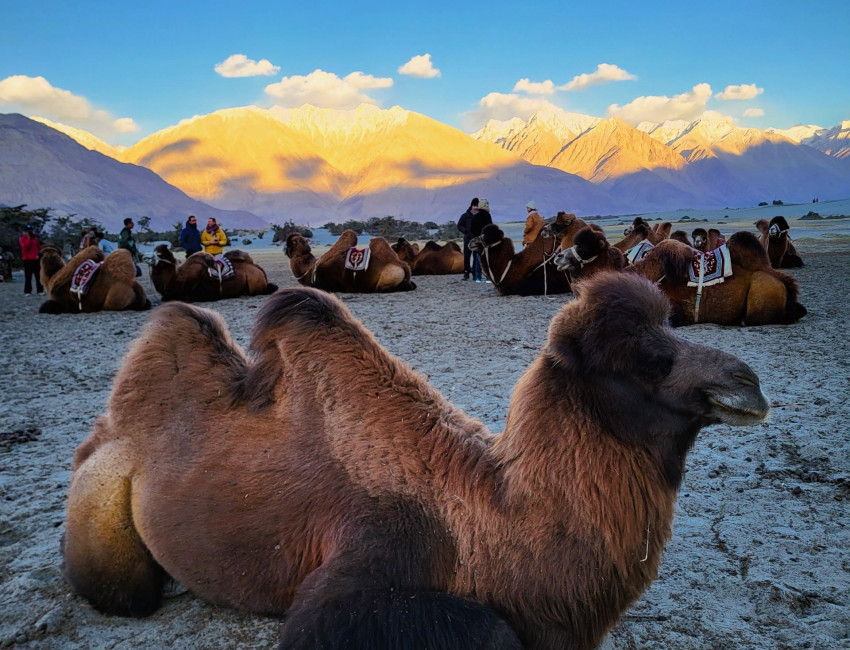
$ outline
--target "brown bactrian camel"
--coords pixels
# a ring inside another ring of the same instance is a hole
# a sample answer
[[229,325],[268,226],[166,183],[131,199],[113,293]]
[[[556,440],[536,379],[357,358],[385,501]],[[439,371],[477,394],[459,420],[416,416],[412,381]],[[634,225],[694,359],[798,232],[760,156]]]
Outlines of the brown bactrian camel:
[[692,264],[694,249],[673,239],[659,243],[639,261],[628,267],[625,271],[637,273],[659,284],[672,303],[671,322],[674,326],[689,325],[697,323],[714,323],[724,325],[756,325],[793,323],[806,315],[807,309],[798,302],[799,290],[797,281],[787,274],[771,268],[765,252],[753,233],[742,231],[732,235],[727,242],[731,258],[733,275],[720,284],[702,287],[701,295],[697,286],[688,286],[688,267]]
[[713,228],[707,230],[699,226],[692,231],[693,243],[693,248],[704,253],[714,250],[725,243],[726,239],[717,229]]
[[682,230],[677,230],[670,233],[670,238],[681,242],[688,245],[688,246],[692,246],[692,242],[689,236],[686,231]]
[[772,268],[800,268],[804,265],[790,237],[789,232],[790,227],[786,219],[782,216],[775,216],[769,222],[765,219],[759,219],[755,224],[761,233],[759,239],[763,247],[767,250]]
[[417,286],[411,280],[410,266],[405,262],[401,261],[385,239],[381,237],[372,238],[369,243],[370,257],[368,268],[363,271],[354,271],[346,268],[345,260],[349,250],[357,245],[357,233],[349,229],[343,232],[335,244],[319,258],[315,257],[307,240],[298,233],[292,233],[286,238],[285,252],[290,261],[290,269],[300,284],[332,292],[388,292],[413,290]]
[[308,288],[283,289],[261,307],[248,355],[233,341],[217,313],[178,302],[159,307],[120,365],[106,409],[74,456],[63,546],[64,573],[75,591],[104,613],[143,616],[158,609],[166,575],[212,603],[263,614],[285,615],[280,648],[518,648],[542,648],[593,648],[655,577],[671,523],[686,456],[701,428],[711,424],[752,425],[767,417],[768,403],[751,368],[727,353],[680,339],[666,324],[669,302],[655,286],[638,275],[606,272],[582,283],[579,299],[566,304],[554,318],[541,353],[516,385],[504,431],[499,437],[449,403],[423,376],[387,352],[334,296]]
[[483,228],[480,236],[472,239],[468,245],[471,251],[479,253],[483,272],[490,280],[500,295],[545,295],[571,292],[571,287],[566,273],[557,270],[553,261],[557,251],[557,239],[543,237],[541,233],[534,241],[519,252],[515,253],[512,239],[504,237],[504,232],[494,224],[488,224]]
[[[43,287],[47,287],[48,281],[52,276],[65,266],[65,260],[59,247],[53,244],[47,244],[40,248],[39,256],[40,264],[40,281]],[[102,259],[102,256],[97,259]]]
[[214,256],[204,252],[193,253],[182,264],[178,264],[177,260],[167,244],[160,244],[154,249],[151,267],[151,279],[152,283],[161,296],[163,301],[180,300],[186,302],[213,301],[247,295],[251,296],[271,294],[278,289],[277,285],[269,282],[264,270],[254,263],[250,255],[240,250],[230,250],[223,255],[232,264],[233,276],[226,279],[219,279],[218,273],[214,276],[210,274],[211,270],[216,271]]
[[[103,252],[96,246],[89,246],[78,253],[66,264],[59,266],[62,257],[49,251],[41,259],[41,275],[46,281],[43,285],[47,292],[47,300],[38,308],[41,313],[66,313],[131,310],[145,310],[151,307],[143,288],[136,280],[135,266],[130,252],[123,249],[118,249],[105,258]],[[100,264],[88,285],[86,293],[80,295],[72,290],[72,284],[75,273],[82,263],[88,260]]]
[[573,245],[573,239],[576,233],[583,228],[590,227],[597,229],[601,231],[601,227],[594,223],[589,224],[572,213],[567,213],[563,211],[559,211],[553,221],[544,225],[542,232],[542,237],[547,238],[553,237],[557,239],[556,250],[565,250],[569,248]]
[[534,241],[540,233],[544,226],[544,219],[540,214],[535,211],[529,214],[526,220],[522,242],[522,246],[526,246]]
[[458,274],[463,273],[463,253],[456,242],[450,241],[442,246],[433,241],[429,241],[418,251],[413,245],[401,236],[397,242],[391,246],[401,260],[409,265],[413,275],[435,275]]
[[585,227],[578,231],[573,238],[573,245],[557,255],[554,262],[558,270],[567,272],[572,282],[590,277],[604,271],[620,271],[626,266],[627,262],[623,253],[609,244],[604,232],[590,227]]

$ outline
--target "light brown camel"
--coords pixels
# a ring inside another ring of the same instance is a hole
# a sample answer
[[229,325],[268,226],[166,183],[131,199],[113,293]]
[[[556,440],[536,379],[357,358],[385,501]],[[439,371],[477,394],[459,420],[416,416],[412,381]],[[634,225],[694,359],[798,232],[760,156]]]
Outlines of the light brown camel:
[[415,289],[416,285],[411,280],[410,266],[405,262],[401,261],[385,239],[381,237],[372,238],[367,246],[370,251],[370,261],[367,269],[363,271],[354,271],[345,267],[345,260],[349,250],[357,245],[357,235],[354,230],[346,229],[340,236],[336,243],[319,258],[315,257],[307,240],[298,233],[290,233],[286,240],[285,252],[290,261],[290,268],[297,281],[302,285],[315,287],[325,291],[354,293],[406,291]]
[[151,267],[151,279],[152,283],[161,296],[163,301],[180,300],[186,302],[199,302],[233,298],[244,295],[254,296],[270,294],[277,290],[277,285],[269,282],[264,270],[254,263],[250,255],[240,250],[230,250],[223,255],[232,263],[234,275],[228,279],[220,280],[218,276],[210,276],[210,269],[215,270],[215,257],[205,252],[198,252],[189,256],[182,264],[178,264],[177,260],[167,244],[160,244],[154,249]]
[[806,315],[807,311],[798,301],[799,288],[795,278],[771,268],[763,249],[753,233],[742,231],[732,235],[727,243],[731,256],[733,276],[726,278],[722,284],[703,287],[701,294],[697,286],[688,286],[688,267],[692,262],[694,249],[673,239],[659,243],[640,260],[626,269],[658,283],[672,303],[671,322],[676,326],[700,323],[714,323],[724,325],[755,325],[792,323]]
[[573,245],[573,238],[578,231],[586,227],[591,227],[597,229],[601,232],[602,228],[596,224],[586,222],[572,213],[567,213],[563,211],[559,211],[553,221],[544,225],[541,234],[545,238],[553,237],[557,239],[556,250],[566,250]]
[[450,241],[442,246],[433,241],[428,241],[419,251],[404,238],[400,237],[397,242],[391,246],[401,261],[406,262],[410,267],[413,275],[435,275],[458,274],[462,273],[464,264],[463,253],[456,242]]
[[483,272],[490,280],[500,295],[544,295],[571,292],[569,279],[565,273],[556,269],[553,259],[557,253],[557,240],[553,238],[544,238],[541,233],[534,241],[519,252],[515,253],[512,239],[504,237],[504,232],[494,224],[488,224],[483,228],[480,236],[472,239],[468,245],[471,251],[479,253]]
[[62,268],[65,266],[65,260],[59,247],[53,244],[47,244],[40,248],[39,256],[40,264],[40,281],[42,285],[46,289],[49,279]]
[[576,233],[573,239],[573,245],[557,255],[554,262],[558,270],[567,272],[572,283],[580,279],[585,279],[604,271],[620,271],[626,266],[627,262],[623,253],[609,244],[604,232],[590,227],[584,227]]
[[[103,311],[144,310],[149,309],[151,305],[142,287],[136,280],[135,264],[129,251],[118,249],[105,258],[103,252],[96,246],[89,246],[78,253],[66,264],[58,267],[58,262],[62,258],[50,252],[42,257],[41,266],[42,277],[47,281],[43,284],[47,292],[47,299],[40,307],[39,312],[53,314]],[[78,267],[88,259],[100,265],[88,286],[87,292],[81,296],[71,290],[73,278]]]
[[[261,307],[248,355],[233,341],[216,313],[179,302],[158,308],[121,363],[105,412],[74,456],[63,549],[64,573],[75,591],[104,613],[145,616],[158,608],[166,573],[209,602],[248,611],[286,616],[280,648],[519,648],[493,615],[494,610],[514,629],[525,648],[592,649],[655,577],[671,523],[686,456],[701,428],[711,424],[752,425],[767,417],[768,403],[751,368],[727,353],[680,339],[666,324],[669,302],[655,286],[637,275],[607,273],[584,282],[579,297],[555,315],[541,353],[516,385],[503,434],[497,436],[455,407],[405,363],[389,354],[334,296],[306,288],[280,290]],[[469,638],[470,626],[488,638]]]
[[775,216],[769,222],[765,219],[759,219],[755,224],[761,233],[759,239],[762,245],[767,251],[772,268],[800,268],[804,265],[789,235],[790,226],[784,216]]
[[626,255],[645,240],[654,246],[669,238],[668,233],[658,228],[660,232],[652,230],[649,225],[645,223],[638,223],[629,229],[626,229],[626,234],[624,238],[612,245]]

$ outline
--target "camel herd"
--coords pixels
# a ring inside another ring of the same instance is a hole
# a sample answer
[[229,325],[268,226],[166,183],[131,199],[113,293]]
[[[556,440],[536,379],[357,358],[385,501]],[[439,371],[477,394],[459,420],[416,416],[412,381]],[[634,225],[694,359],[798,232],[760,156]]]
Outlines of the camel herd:
[[[180,265],[166,245],[156,248],[151,267],[152,281],[165,304],[155,310],[119,368],[105,411],[74,455],[62,547],[64,575],[73,589],[103,614],[140,617],[157,611],[169,577],[213,604],[283,618],[280,648],[593,648],[655,578],[670,527],[687,454],[702,427],[717,423],[747,426],[763,421],[770,409],[754,372],[734,356],[681,339],[669,326],[711,321],[728,325],[794,322],[804,315],[796,281],[770,263],[802,264],[783,227],[766,224],[763,244],[752,232],[678,234],[637,220],[613,246],[599,227],[561,212],[518,252],[499,226],[489,225],[470,244],[499,295],[577,292],[554,317],[541,351],[514,389],[504,432],[497,435],[453,405],[420,374],[389,353],[332,293],[415,290],[412,274],[462,273],[463,257],[457,246],[373,240],[359,249],[353,230],[317,259],[305,237],[291,233],[284,244],[291,270],[302,287],[277,290],[248,254],[229,252],[232,277],[216,276],[212,256],[197,252]],[[134,276],[132,260],[120,250],[105,260],[87,248],[66,265],[55,250],[41,259],[50,312],[150,307]],[[267,293],[247,351],[235,342],[217,313],[187,303]],[[101,264],[83,301],[65,297],[74,265],[90,259]],[[689,282],[698,245],[726,275]],[[770,253],[770,237],[786,238],[781,253]],[[630,253],[644,242],[650,245],[630,262]]]

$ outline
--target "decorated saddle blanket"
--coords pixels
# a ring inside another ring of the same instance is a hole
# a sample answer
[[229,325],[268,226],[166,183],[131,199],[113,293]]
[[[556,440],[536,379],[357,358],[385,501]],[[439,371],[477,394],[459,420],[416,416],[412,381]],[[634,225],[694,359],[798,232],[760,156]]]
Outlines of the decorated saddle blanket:
[[632,264],[641,259],[655,246],[647,240],[644,240],[626,252],[626,257],[629,263]]
[[214,268],[210,268],[209,271],[211,277],[220,279],[221,281],[227,280],[235,276],[235,271],[232,263],[228,258],[221,254],[215,256]]
[[689,277],[688,286],[696,287],[700,285],[700,276],[702,275],[702,286],[709,286],[722,283],[725,278],[733,276],[731,258],[728,247],[724,244],[718,248],[704,253],[694,249],[692,253],[692,262],[689,267]]
[[371,251],[368,247],[362,248],[351,247],[348,251],[345,258],[345,268],[354,271],[364,271],[368,269]]
[[90,259],[82,262],[77,268],[72,276],[71,285],[71,292],[77,295],[78,300],[88,293],[92,281],[101,264]]

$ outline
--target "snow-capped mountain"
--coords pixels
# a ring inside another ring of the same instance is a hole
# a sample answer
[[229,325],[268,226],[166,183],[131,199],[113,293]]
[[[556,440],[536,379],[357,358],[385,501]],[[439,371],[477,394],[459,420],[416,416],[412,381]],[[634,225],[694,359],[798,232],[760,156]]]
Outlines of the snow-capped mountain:
[[821,132],[827,130],[822,127],[814,125],[795,125],[788,129],[780,129],[771,127],[766,129],[766,132],[773,133],[784,136],[796,143],[800,143],[809,138]]
[[0,114],[0,202],[9,205],[25,204],[33,208],[50,207],[59,213],[74,214],[96,220],[111,232],[119,232],[124,217],[150,216],[152,230],[170,230],[176,221],[184,221],[190,213],[204,217],[214,216],[229,227],[268,227],[268,222],[244,211],[225,211],[193,199],[180,190],[168,184],[148,168],[118,162],[113,158],[85,148],[70,137],[46,125],[17,114]]
[[88,132],[80,129],[63,124],[54,122],[42,117],[32,117],[31,119],[46,125],[69,136],[78,143],[89,149],[117,159],[126,147],[110,145],[99,138]]
[[801,140],[802,143],[823,152],[832,157],[840,159],[850,159],[850,120],[845,120],[838,125],[830,129],[823,129]]

